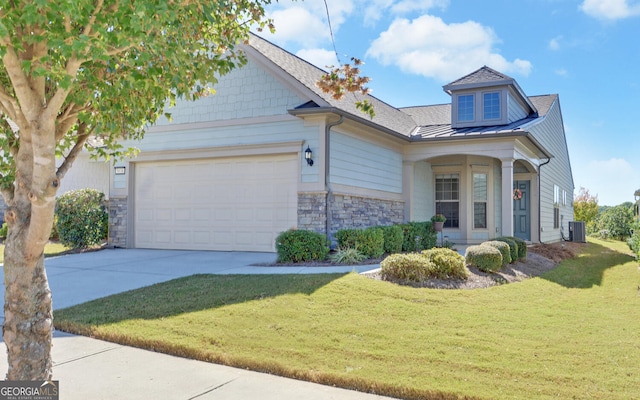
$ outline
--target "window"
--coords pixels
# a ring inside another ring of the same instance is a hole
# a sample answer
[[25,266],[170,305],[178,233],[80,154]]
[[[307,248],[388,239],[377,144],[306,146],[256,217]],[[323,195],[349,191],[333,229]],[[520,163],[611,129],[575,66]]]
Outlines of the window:
[[474,193],[473,191],[474,201],[474,229],[487,229],[487,174],[481,173],[474,173],[473,176]]
[[458,105],[458,121],[474,121],[474,94],[468,95],[459,95],[457,98],[458,102],[457,107]]
[[500,92],[492,92],[490,93],[485,93],[483,96],[484,120],[497,119],[501,119],[500,112]]
[[567,192],[563,190],[562,193],[562,204],[563,206],[567,206],[568,202],[568,194]]
[[560,225],[560,200],[561,202],[560,195],[560,188],[556,185],[554,185],[554,229],[559,229]]
[[459,201],[460,197],[459,188],[459,174],[438,174],[436,177],[436,188],[435,192],[436,196],[436,213],[445,215],[446,219],[444,226],[446,228],[459,228]]

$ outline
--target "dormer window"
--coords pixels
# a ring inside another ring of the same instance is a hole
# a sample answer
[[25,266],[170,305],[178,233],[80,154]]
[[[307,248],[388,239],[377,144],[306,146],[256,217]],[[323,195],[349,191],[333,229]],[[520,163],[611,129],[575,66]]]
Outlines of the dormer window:
[[500,106],[500,92],[490,92],[483,94],[483,100],[484,120],[497,120],[501,119]]
[[473,93],[468,95],[460,95],[456,98],[458,98],[458,121],[465,122],[474,121],[474,115],[475,109],[474,104],[475,102]]
[[452,97],[451,108],[451,127],[455,129],[462,128],[474,128],[506,125],[525,118],[536,113],[536,109],[513,78],[507,76],[486,66],[442,87]]

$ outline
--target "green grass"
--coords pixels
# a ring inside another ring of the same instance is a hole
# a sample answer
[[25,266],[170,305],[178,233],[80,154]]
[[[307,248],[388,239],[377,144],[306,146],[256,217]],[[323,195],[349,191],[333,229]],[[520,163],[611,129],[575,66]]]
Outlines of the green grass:
[[[66,252],[72,249],[59,243],[47,243],[44,250],[45,257],[49,257],[58,255]],[[4,263],[4,245],[0,245],[0,263]]]
[[355,275],[216,276],[201,275],[180,279],[114,296],[55,312],[56,328],[182,356],[274,373],[291,377],[409,399],[449,399],[468,398],[501,399],[632,399],[640,392],[640,276],[637,264],[622,246],[614,242],[593,241],[584,246],[584,252],[541,277],[514,284],[474,290],[440,290],[403,287]]

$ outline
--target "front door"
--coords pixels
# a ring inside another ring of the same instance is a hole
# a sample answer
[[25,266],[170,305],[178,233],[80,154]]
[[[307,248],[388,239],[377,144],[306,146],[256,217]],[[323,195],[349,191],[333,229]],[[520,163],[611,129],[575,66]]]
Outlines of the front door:
[[[527,241],[531,241],[530,218],[531,211],[530,202],[530,181],[514,181],[514,199],[513,203],[514,225],[514,236]],[[520,189],[518,194],[515,189]],[[517,197],[521,197],[518,200]]]

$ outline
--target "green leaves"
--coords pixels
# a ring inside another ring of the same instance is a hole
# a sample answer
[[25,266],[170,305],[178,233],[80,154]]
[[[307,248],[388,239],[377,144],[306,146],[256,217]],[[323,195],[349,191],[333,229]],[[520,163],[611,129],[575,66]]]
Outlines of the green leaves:
[[[92,0],[64,0],[58,1],[36,0],[0,6],[2,17],[0,21],[0,43],[9,43],[8,47],[0,44],[0,56],[8,50],[17,54],[20,72],[29,83],[14,88],[5,65],[0,65],[0,83],[9,95],[20,89],[24,99],[39,93],[45,94],[44,104],[51,106],[51,100],[62,90],[65,97],[56,113],[58,127],[69,127],[65,138],[59,141],[59,151],[70,148],[77,139],[75,121],[81,120],[104,140],[105,146],[101,151],[112,156],[124,155],[127,151],[113,144],[124,137],[141,137],[143,126],[154,122],[165,113],[164,108],[178,98],[194,100],[211,92],[210,88],[217,78],[245,62],[245,58],[234,49],[236,45],[246,39],[252,26],[264,27],[270,23],[264,16],[264,6],[271,0],[236,0],[169,2],[162,0],[133,0],[96,2]],[[15,110],[21,114],[27,110]],[[21,118],[14,118],[17,124]]]

